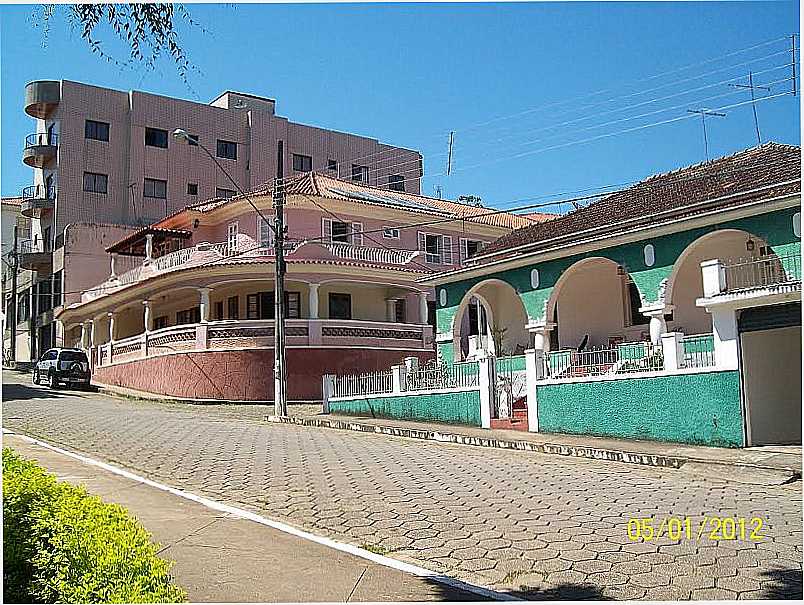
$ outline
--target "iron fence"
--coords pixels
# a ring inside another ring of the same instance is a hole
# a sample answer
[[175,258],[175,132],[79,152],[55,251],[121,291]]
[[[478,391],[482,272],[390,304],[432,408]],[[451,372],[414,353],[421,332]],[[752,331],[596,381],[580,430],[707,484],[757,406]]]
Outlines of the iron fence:
[[527,380],[525,355],[497,357],[495,361],[495,402],[494,417],[502,419],[514,417],[514,410],[524,408],[527,395]]
[[333,383],[333,397],[341,397],[381,393],[389,393],[393,391],[393,375],[391,370],[353,375],[335,376]]
[[715,366],[714,339],[713,334],[701,334],[686,336],[682,338],[683,356],[682,367],[686,368],[709,367]]
[[404,390],[409,391],[432,390],[440,389],[473,387],[479,385],[479,371],[476,363],[452,364],[439,363],[435,360],[431,360],[412,371],[406,373]]
[[544,358],[544,376],[555,378],[565,378],[659,371],[665,369],[661,346],[646,342],[629,342],[610,347],[593,348],[581,351],[567,349],[549,352]]
[[724,264],[726,291],[728,292],[793,283],[801,281],[801,258],[798,252],[778,256],[774,254],[748,259],[741,259]]

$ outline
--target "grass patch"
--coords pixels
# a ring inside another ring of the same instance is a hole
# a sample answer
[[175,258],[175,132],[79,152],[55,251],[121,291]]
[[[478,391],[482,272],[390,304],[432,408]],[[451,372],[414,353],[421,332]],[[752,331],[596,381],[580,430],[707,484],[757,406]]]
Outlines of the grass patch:
[[379,555],[388,555],[391,551],[382,546],[378,544],[364,543],[360,545],[360,548]]

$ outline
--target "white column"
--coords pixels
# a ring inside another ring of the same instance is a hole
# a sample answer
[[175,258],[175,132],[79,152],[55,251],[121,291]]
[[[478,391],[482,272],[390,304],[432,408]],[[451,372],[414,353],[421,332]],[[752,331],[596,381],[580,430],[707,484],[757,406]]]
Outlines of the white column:
[[322,384],[323,412],[324,414],[328,414],[330,410],[329,407],[329,400],[333,395],[334,391],[335,375],[326,374],[322,376]]
[[527,328],[530,333],[533,334],[533,348],[538,351],[549,352],[550,348],[550,333],[556,326],[556,324],[551,322],[536,322],[527,324]]
[[527,402],[528,430],[531,432],[539,432],[539,427],[537,397],[537,382],[544,378],[544,350],[530,349],[525,351],[527,391],[526,392]]
[[661,335],[661,341],[664,363],[664,369],[670,371],[677,370],[682,367],[684,358],[683,343],[683,334],[679,332],[670,332]]
[[152,319],[153,312],[152,308],[151,301],[145,299],[142,304],[144,308],[144,330],[146,333],[153,330],[153,317]]
[[396,299],[386,299],[386,313],[388,322],[395,322],[395,307]]
[[662,300],[661,302],[640,308],[639,310],[642,314],[650,319],[649,328],[650,338],[652,343],[657,345],[661,343],[661,337],[667,330],[665,318],[665,314],[670,313],[674,308],[669,305],[665,305]]
[[710,312],[712,316],[714,351],[716,366],[721,369],[737,369],[739,362],[737,320],[736,311],[731,308],[711,308]]
[[96,328],[97,322],[94,320],[89,320],[89,347],[94,348],[97,339],[96,334]]
[[109,329],[109,343],[114,342],[115,336],[115,326],[116,314],[112,312],[107,313]]
[[85,349],[87,348],[87,341],[88,331],[87,327],[86,322],[81,322],[80,326],[81,328],[80,344],[80,348]]
[[199,288],[198,290],[200,298],[200,317],[201,323],[206,323],[209,321],[210,303],[210,288]]
[[145,261],[148,262],[152,260],[153,252],[153,234],[146,234],[146,240],[145,249],[146,257]]
[[116,276],[116,254],[112,253],[110,253],[110,278],[115,278]]
[[406,367],[403,363],[399,365],[395,365],[391,367],[392,373],[392,393],[401,393],[405,390],[406,378]]
[[314,284],[309,284],[308,303],[309,310],[308,314],[310,319],[317,319],[319,310],[319,284]]
[[494,403],[496,395],[496,387],[494,379],[494,369],[495,357],[484,357],[478,360],[479,372],[478,380],[480,400],[481,424],[481,428],[491,428],[490,422],[493,415]]
[[710,298],[724,292],[726,288],[725,269],[722,263],[719,259],[705,261],[701,263],[702,278],[703,284],[703,293],[705,298]]
[[428,324],[428,317],[429,313],[428,304],[428,292],[420,292],[418,296],[419,296],[419,306],[420,324]]

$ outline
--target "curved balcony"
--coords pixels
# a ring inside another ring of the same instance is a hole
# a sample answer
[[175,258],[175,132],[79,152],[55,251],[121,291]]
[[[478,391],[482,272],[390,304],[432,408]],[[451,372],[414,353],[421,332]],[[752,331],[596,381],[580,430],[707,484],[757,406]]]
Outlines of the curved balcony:
[[46,251],[42,242],[34,242],[31,240],[24,240],[20,242],[18,254],[19,264],[21,268],[42,273],[50,273],[52,269],[52,251]]
[[58,148],[58,136],[54,134],[45,132],[46,133],[36,133],[28,135],[25,140],[25,146],[23,152],[23,162],[30,167],[39,168],[43,168],[51,162],[56,157]]
[[55,206],[56,189],[54,186],[36,185],[31,185],[22,189],[21,213],[24,217],[31,218],[40,218],[42,215],[52,211]]
[[42,119],[47,118],[60,102],[60,81],[41,80],[28,83],[25,88],[25,103],[24,108],[26,113],[32,117]]

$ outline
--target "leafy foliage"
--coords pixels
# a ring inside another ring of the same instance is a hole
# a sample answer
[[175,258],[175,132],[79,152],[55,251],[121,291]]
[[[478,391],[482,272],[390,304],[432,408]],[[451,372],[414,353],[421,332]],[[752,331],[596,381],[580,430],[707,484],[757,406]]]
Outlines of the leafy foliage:
[[[176,28],[179,21],[203,30],[199,24],[192,19],[184,5],[177,3],[148,3],[126,4],[87,3],[67,5],[59,8],[66,10],[69,20],[80,32],[81,38],[87,42],[93,52],[120,67],[135,63],[144,64],[147,69],[153,69],[158,59],[166,53],[172,58],[183,81],[187,84],[189,72],[195,69],[181,45]],[[107,25],[130,50],[129,60],[125,62],[118,61],[105,51],[101,40],[103,27]],[[44,4],[41,13],[46,41],[52,19],[56,13],[57,5]]]
[[36,464],[20,457],[8,448],[3,448],[3,495],[4,601],[21,603],[32,602],[130,603],[181,602],[186,598],[185,592],[171,583],[170,563],[156,556],[158,545],[152,544],[148,532],[119,505],[103,503],[99,498],[89,495],[83,488],[60,482]]

